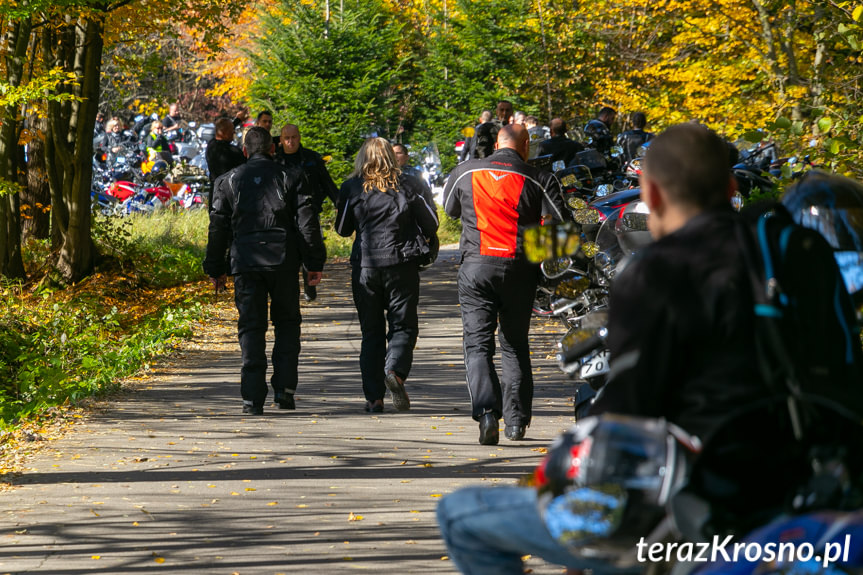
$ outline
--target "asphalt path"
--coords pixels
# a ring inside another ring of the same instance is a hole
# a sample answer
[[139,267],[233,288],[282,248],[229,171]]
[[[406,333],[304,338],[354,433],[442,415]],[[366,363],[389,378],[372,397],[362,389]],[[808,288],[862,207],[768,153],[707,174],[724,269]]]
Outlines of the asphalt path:
[[[572,386],[558,370],[551,354],[562,327],[535,318],[531,333],[536,387],[533,422],[524,441],[512,442],[502,436],[499,446],[479,446],[477,424],[472,420],[464,374],[461,325],[456,292],[456,251],[444,248],[437,263],[422,274],[419,339],[407,388],[413,404],[409,412],[395,412],[388,397],[384,414],[365,414],[358,365],[360,331],[350,292],[350,272],[347,263],[329,264],[316,302],[303,305],[303,344],[296,412],[282,411],[268,405],[263,416],[243,416],[239,394],[240,357],[235,332],[235,311],[227,295],[213,304],[219,312],[181,351],[157,366],[145,380],[128,383],[124,392],[33,458],[25,471],[12,479],[13,488],[0,495],[0,573],[43,573],[55,575],[162,573],[250,574],[375,572],[383,574],[456,573],[439,536],[434,512],[440,497],[464,485],[510,485],[535,468],[552,438],[572,424]],[[531,557],[526,564],[534,574],[561,574],[563,570]]]

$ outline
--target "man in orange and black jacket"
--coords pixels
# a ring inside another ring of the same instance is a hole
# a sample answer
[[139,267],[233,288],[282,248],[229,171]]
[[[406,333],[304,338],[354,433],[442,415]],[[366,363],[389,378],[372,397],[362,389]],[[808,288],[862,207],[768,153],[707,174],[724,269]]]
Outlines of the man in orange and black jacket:
[[[458,280],[459,300],[463,319],[466,375],[472,402],[472,417],[479,422],[481,445],[498,444],[500,416],[504,417],[506,437],[512,440],[522,439],[531,420],[533,389],[528,335],[533,302],[539,277],[539,267],[526,261],[523,250],[523,229],[542,223],[544,217],[559,221],[568,217],[559,183],[555,177],[526,163],[529,151],[529,137],[526,129],[518,124],[501,127],[497,141],[497,150],[489,157],[466,162],[453,169],[444,191],[444,208],[449,216],[462,219],[460,248],[462,259]],[[494,336],[499,323],[502,361],[502,378],[498,378],[493,361],[495,350]]]

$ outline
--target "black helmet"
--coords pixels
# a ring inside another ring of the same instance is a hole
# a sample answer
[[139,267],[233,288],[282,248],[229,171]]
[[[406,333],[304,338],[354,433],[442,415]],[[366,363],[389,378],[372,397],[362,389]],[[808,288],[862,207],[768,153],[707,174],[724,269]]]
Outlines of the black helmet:
[[863,288],[863,184],[843,176],[817,171],[812,171],[805,174],[800,181],[790,188],[782,198],[782,203],[790,213],[795,222],[803,226],[816,230],[824,237],[834,250],[835,256],[849,292],[853,294]]
[[551,535],[576,555],[602,558],[624,566],[631,558],[625,556],[635,548],[635,544],[653,530],[667,514],[666,505],[673,494],[684,484],[689,466],[688,457],[701,449],[698,440],[665,420],[606,414],[599,417],[588,417],[557,439],[536,474],[540,512]]

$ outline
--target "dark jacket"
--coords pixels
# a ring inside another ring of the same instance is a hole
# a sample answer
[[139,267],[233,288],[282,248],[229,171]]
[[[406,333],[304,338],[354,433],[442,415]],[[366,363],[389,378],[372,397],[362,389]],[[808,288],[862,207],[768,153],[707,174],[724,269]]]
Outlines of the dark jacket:
[[350,178],[341,185],[336,222],[336,230],[339,235],[347,237],[356,232],[351,260],[352,264],[367,268],[385,267],[420,259],[421,251],[417,239],[418,232],[428,238],[435,237],[438,226],[438,219],[434,205],[426,201],[422,182],[415,177],[402,174],[399,178],[399,190],[380,191],[376,189],[369,192],[364,192],[362,179],[357,177]]
[[301,178],[299,192],[299,206],[310,204],[316,206],[319,213],[324,199],[329,198],[335,206],[338,199],[339,191],[328,172],[326,168],[326,164],[320,154],[301,145],[294,154],[285,154],[281,146],[277,151],[275,160],[289,170],[299,170]]
[[617,143],[622,147],[626,161],[631,160],[637,156],[639,147],[651,139],[653,134],[640,129],[628,130],[620,134],[617,139]]
[[730,209],[697,215],[682,228],[644,248],[615,279],[610,295],[609,340],[612,370],[610,380],[594,405],[594,411],[664,417],[704,439],[732,413],[766,395],[766,388],[760,381],[755,359],[753,299],[751,284],[734,229],[736,216]]
[[[302,229],[298,229],[295,199],[299,183],[298,175],[287,172],[267,155],[259,154],[252,157],[243,165],[219,177],[214,184],[214,199],[211,207],[207,251],[203,264],[204,270],[210,277],[218,277],[227,272],[238,274],[251,271],[271,271],[287,262],[302,260],[308,271],[322,271],[326,253],[319,225],[306,224]],[[230,248],[230,258],[226,260],[226,254]]]
[[554,136],[539,143],[537,150],[537,156],[551,155],[552,162],[563,161],[566,167],[571,165],[575,159],[578,152],[583,151],[584,147],[580,143],[570,139],[565,136]]
[[246,159],[241,149],[228,141],[224,140],[213,139],[207,145],[205,154],[210,177],[211,181],[215,182],[218,177],[239,166],[245,163]]
[[449,216],[462,219],[461,251],[464,259],[481,259],[491,256],[487,261],[505,261],[523,257],[523,230],[527,227],[539,225],[544,215],[551,215],[556,222],[568,218],[569,211],[565,209],[560,185],[554,175],[527,164],[514,149],[505,148],[484,159],[472,160],[459,165],[451,172],[444,191],[444,209]]
[[585,134],[590,137],[592,141],[590,146],[604,153],[609,152],[614,142],[609,127],[602,121],[598,119],[592,119],[587,124],[584,129]]
[[474,134],[470,140],[470,147],[467,159],[477,158],[486,158],[494,153],[494,148],[500,128],[500,124],[491,121],[480,124],[475,127]]

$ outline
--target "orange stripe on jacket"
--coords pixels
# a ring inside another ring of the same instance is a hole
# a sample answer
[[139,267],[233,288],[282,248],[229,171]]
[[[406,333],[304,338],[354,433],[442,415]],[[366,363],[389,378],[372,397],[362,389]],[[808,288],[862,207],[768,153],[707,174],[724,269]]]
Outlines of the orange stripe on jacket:
[[519,215],[517,210],[525,180],[524,176],[511,172],[488,170],[474,172],[472,176],[472,192],[478,230],[480,234],[480,254],[510,258],[515,256],[517,241]]

